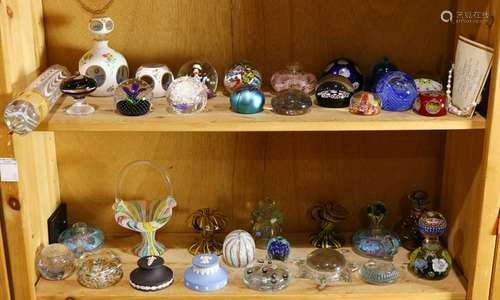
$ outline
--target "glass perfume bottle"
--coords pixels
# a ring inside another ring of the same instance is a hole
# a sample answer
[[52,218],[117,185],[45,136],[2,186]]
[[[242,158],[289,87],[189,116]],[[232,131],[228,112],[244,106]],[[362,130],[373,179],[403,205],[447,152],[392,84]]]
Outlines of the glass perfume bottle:
[[421,215],[426,211],[427,211],[430,205],[430,201],[428,195],[425,191],[416,190],[408,194],[408,199],[410,203],[411,207],[410,214],[405,218],[402,221],[399,228],[399,235],[401,239],[403,247],[411,251],[415,249],[420,246],[423,239],[423,237],[419,230],[418,226],[418,222]]
[[447,222],[445,218],[441,213],[434,211],[426,211],[420,218],[418,224],[419,229],[424,238],[422,242],[422,246],[414,250],[410,255],[410,262],[408,267],[410,271],[418,277],[430,280],[439,280],[445,278],[448,274],[452,267],[452,259],[448,251],[441,244],[439,238],[447,229]]
[[311,211],[311,217],[318,222],[318,226],[319,230],[318,233],[312,234],[309,239],[310,243],[315,247],[320,248],[338,248],[342,247],[343,240],[337,234],[335,228],[337,223],[344,221],[347,217],[349,213],[343,206],[330,201],[314,206]]
[[278,236],[281,232],[281,225],[283,222],[283,212],[277,207],[277,203],[267,196],[263,201],[259,201],[258,207],[251,212],[253,231],[254,237],[257,248],[262,249],[266,249],[269,240],[274,237]]

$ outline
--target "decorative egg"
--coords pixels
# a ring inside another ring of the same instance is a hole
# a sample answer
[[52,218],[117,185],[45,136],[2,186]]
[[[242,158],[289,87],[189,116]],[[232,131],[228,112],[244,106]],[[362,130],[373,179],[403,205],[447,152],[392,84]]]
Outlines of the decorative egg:
[[227,265],[238,268],[245,267],[252,262],[255,256],[256,246],[251,234],[243,230],[234,230],[227,235],[224,241],[223,246],[223,256],[225,261]]
[[238,113],[247,114],[253,114],[261,112],[263,108],[265,102],[265,98],[263,93],[257,88],[253,86],[246,86],[231,94],[230,99],[231,106],[231,110]]
[[193,78],[206,86],[207,90],[208,97],[213,97],[216,95],[216,91],[218,83],[218,75],[216,70],[210,63],[200,60],[193,60],[185,63],[179,70],[177,77],[189,76]]
[[252,86],[260,89],[262,82],[262,77],[259,71],[251,64],[242,62],[243,63],[237,63],[232,65],[226,73],[224,77],[224,85],[227,90],[231,93],[238,91],[241,88],[245,86]]
[[405,73],[400,71],[396,71],[388,73],[381,78],[377,84],[375,91],[381,99],[382,103],[382,109],[389,111],[405,111],[411,109],[417,96],[417,87],[412,77]]
[[315,93],[318,106],[333,108],[338,108],[345,107],[349,106],[351,96],[353,95],[354,90],[352,85],[350,81],[344,77],[337,75],[327,75],[320,80],[318,84]]
[[279,236],[271,238],[268,242],[267,247],[267,254],[269,259],[275,260],[286,261],[290,253],[290,244],[288,240],[280,236]]
[[346,58],[338,58],[330,63],[326,68],[323,75],[339,75],[349,79],[355,91],[360,91],[363,87],[363,76],[359,68],[355,63],[350,60]]

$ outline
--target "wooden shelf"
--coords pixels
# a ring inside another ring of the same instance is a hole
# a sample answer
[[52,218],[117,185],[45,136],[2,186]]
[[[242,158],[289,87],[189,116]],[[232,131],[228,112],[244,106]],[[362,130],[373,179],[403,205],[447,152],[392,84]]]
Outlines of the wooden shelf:
[[479,114],[470,119],[458,117],[450,114],[446,116],[437,118],[431,118],[418,115],[411,111],[403,112],[383,112],[379,115],[373,117],[353,115],[345,109],[332,109],[324,108],[314,105],[310,113],[300,116],[284,116],[273,113],[269,105],[272,95],[266,92],[266,99],[267,105],[262,113],[250,115],[237,114],[230,111],[228,97],[219,92],[217,97],[210,99],[205,112],[191,115],[179,115],[168,113],[166,109],[166,102],[165,98],[154,99],[153,111],[142,117],[128,117],[120,115],[114,111],[114,106],[112,98],[97,98],[89,97],[88,102],[96,106],[97,110],[93,115],[81,117],[70,116],[64,113],[64,108],[71,104],[71,99],[67,99],[53,111],[45,122],[41,125],[39,130],[58,131],[131,131],[154,132],[248,132],[271,131],[383,131],[406,130],[452,130],[485,129],[485,119]]
[[[429,281],[416,278],[406,270],[407,256],[407,251],[402,248],[395,259],[395,264],[403,269],[401,277],[397,283],[385,286],[379,286],[367,284],[360,280],[357,274],[353,274],[353,281],[349,283],[337,284],[319,292],[312,281],[305,279],[295,279],[289,287],[282,291],[273,293],[266,293],[254,291],[246,288],[242,281],[242,269],[229,268],[224,265],[230,274],[229,284],[223,289],[215,292],[202,294],[188,289],[184,287],[183,276],[184,270],[190,265],[192,256],[188,253],[185,247],[194,238],[192,234],[167,234],[159,236],[160,241],[164,242],[169,249],[164,256],[167,265],[173,269],[175,280],[172,286],[161,291],[148,293],[137,291],[130,287],[128,283],[128,277],[130,273],[136,266],[137,258],[129,252],[132,245],[138,241],[138,236],[115,238],[107,242],[106,247],[111,247],[120,255],[123,261],[124,276],[118,284],[112,287],[100,290],[84,288],[77,282],[75,274],[63,281],[49,281],[41,278],[36,287],[37,299],[42,300],[74,299],[79,300],[100,300],[165,299],[189,299],[193,298],[242,299],[256,298],[265,299],[358,299],[381,300],[395,299],[414,300],[463,300],[466,296],[466,292],[459,275],[453,270],[448,277],[440,281]],[[306,254],[313,250],[307,243],[304,235],[286,235],[290,240],[293,246],[290,258],[304,258]],[[345,255],[349,261],[364,262],[368,259],[355,255],[350,248],[344,248],[348,251]],[[264,257],[264,250],[258,250],[258,257]],[[295,270],[294,266],[290,263],[291,269]]]

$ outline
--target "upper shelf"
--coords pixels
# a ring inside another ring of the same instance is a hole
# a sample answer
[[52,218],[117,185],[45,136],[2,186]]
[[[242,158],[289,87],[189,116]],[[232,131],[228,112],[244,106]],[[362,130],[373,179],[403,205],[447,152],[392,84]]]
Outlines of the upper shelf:
[[437,118],[424,117],[416,114],[411,111],[403,112],[383,112],[377,116],[360,116],[351,114],[345,109],[334,109],[324,108],[314,105],[310,113],[300,116],[284,116],[273,113],[269,104],[272,97],[271,93],[265,93],[267,103],[263,112],[251,115],[238,114],[230,111],[228,97],[220,93],[215,98],[209,99],[206,111],[190,115],[178,115],[167,112],[165,98],[154,99],[152,111],[148,115],[137,117],[126,117],[115,112],[112,98],[98,98],[90,97],[86,100],[97,108],[93,115],[81,117],[72,116],[65,114],[64,109],[71,104],[72,99],[66,98],[61,105],[55,108],[44,123],[40,125],[40,130],[57,131],[126,131],[159,132],[255,132],[278,131],[383,131],[406,130],[452,130],[485,129],[485,119],[477,114],[471,119],[458,117],[450,114],[446,116]]

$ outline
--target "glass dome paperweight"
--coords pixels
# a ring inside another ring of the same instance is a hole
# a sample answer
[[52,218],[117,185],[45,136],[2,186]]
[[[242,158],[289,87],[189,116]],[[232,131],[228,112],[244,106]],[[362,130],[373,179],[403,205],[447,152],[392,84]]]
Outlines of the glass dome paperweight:
[[83,286],[94,289],[100,289],[112,286],[119,282],[123,276],[123,271],[121,265],[121,260],[117,254],[110,250],[100,250],[96,252],[84,254],[78,261],[78,282]]
[[375,91],[377,95],[381,98],[383,109],[389,111],[405,111],[411,109],[417,96],[417,88],[413,79],[408,74],[398,71],[385,74],[378,82]]
[[86,102],[85,97],[89,94],[96,90],[97,86],[96,81],[92,78],[77,73],[77,74],[70,77],[64,80],[60,85],[60,89],[63,94],[71,96],[74,100],[74,104],[67,108],[66,109],[66,113],[70,115],[80,116],[92,114],[95,110],[95,108],[87,103]]
[[405,218],[402,221],[399,228],[399,234],[402,241],[402,246],[409,250],[413,250],[419,247],[422,243],[423,237],[419,230],[418,225],[419,219],[424,212],[428,211],[430,205],[430,201],[428,195],[425,191],[416,190],[408,194],[408,198],[411,207],[410,214]]
[[328,75],[319,80],[315,93],[317,103],[319,106],[333,108],[339,108],[348,107],[350,102],[351,97],[354,93],[354,89],[350,81],[344,77],[339,75]]
[[118,85],[114,92],[114,101],[118,112],[123,115],[128,116],[138,116],[147,114],[150,110],[153,97],[153,88],[147,83],[140,79],[128,79]]
[[349,80],[353,87],[354,91],[360,91],[363,87],[363,76],[358,66],[352,61],[346,58],[338,58],[331,62],[325,69],[324,75],[336,75],[344,77]]
[[392,259],[397,252],[400,242],[399,237],[394,233],[383,228],[382,222],[387,211],[385,205],[381,202],[377,202],[368,206],[367,212],[370,223],[370,227],[367,229],[363,229],[356,232],[353,236],[353,249],[359,254],[365,256],[386,259]]
[[380,113],[381,109],[381,101],[378,95],[368,92],[363,91],[355,94],[351,97],[350,102],[349,111],[354,114],[363,115],[375,115]]
[[290,247],[291,249],[290,243],[288,240],[280,236],[277,236],[270,239],[269,240],[267,246],[267,255],[269,259],[274,260],[279,260],[285,262],[286,262],[289,256],[290,252]]
[[244,86],[252,86],[258,89],[260,89],[262,82],[262,78],[261,74],[252,64],[243,62],[233,64],[225,74],[224,79],[224,85],[226,89],[230,94],[237,91]]
[[74,254],[78,258],[86,252],[90,252],[96,250],[103,244],[104,240],[104,235],[101,229],[88,226],[87,223],[79,222],[72,225],[72,227],[62,232],[58,238],[58,242],[67,246]]
[[234,112],[244,114],[253,114],[261,112],[265,103],[265,97],[261,90],[253,86],[245,86],[234,92],[230,96],[231,110]]
[[396,268],[392,262],[380,261],[370,260],[361,266],[359,272],[361,279],[368,283],[378,285],[382,285],[394,283],[397,281],[400,276],[400,271]]
[[228,272],[219,265],[219,256],[212,254],[201,254],[192,258],[192,266],[187,269],[184,274],[184,283],[187,288],[200,292],[210,292],[224,288],[228,283]]
[[[120,171],[117,182],[114,208],[115,216],[115,221],[121,226],[130,230],[138,232],[142,235],[142,242],[133,248],[133,252],[138,256],[164,255],[165,250],[165,246],[154,239],[156,231],[166,225],[172,217],[173,209],[177,204],[173,195],[173,190],[170,178],[164,169],[150,161],[136,161],[128,164]],[[155,189],[144,189],[145,184],[156,187]],[[136,191],[141,191],[140,195]],[[130,193],[126,192],[130,189]]]
[[204,253],[208,254],[213,253],[217,255],[222,255],[223,243],[214,236],[223,231],[227,222],[227,217],[219,211],[206,208],[202,209],[199,209],[189,216],[188,223],[196,233],[200,233],[200,237],[187,249],[192,255],[196,255]]
[[138,267],[130,273],[129,283],[134,289],[147,292],[160,290],[168,287],[174,282],[174,276],[173,272],[169,267],[165,266],[163,258],[159,256],[146,256],[140,258],[137,263]]
[[218,83],[218,75],[216,69],[212,65],[207,62],[199,60],[194,60],[184,63],[179,70],[177,77],[188,76],[196,80],[206,86],[208,97],[213,97],[216,95],[216,91]]
[[279,71],[273,74],[271,78],[271,84],[274,90],[279,93],[287,90],[292,89],[298,90],[307,95],[309,95],[313,93],[315,89],[317,81],[315,75],[311,73],[304,72],[299,65],[289,65],[286,70]]
[[260,259],[243,270],[243,283],[249,288],[255,290],[268,292],[277,291],[284,289],[291,283],[292,275],[285,263],[278,261]]
[[311,211],[311,215],[312,219],[318,222],[318,232],[311,235],[309,239],[310,243],[315,247],[320,248],[341,248],[343,240],[338,236],[335,230],[336,224],[345,220],[349,214],[347,210],[342,206],[333,202],[329,201],[314,206]]
[[169,86],[166,97],[167,99],[169,111],[178,114],[188,114],[203,111],[206,106],[208,95],[205,86],[194,78],[187,76],[186,76],[175,79]]
[[291,116],[302,115],[310,111],[312,105],[312,101],[310,97],[305,93],[297,89],[288,89],[278,93],[271,101],[273,112],[283,115],[287,115]]
[[66,278],[72,274],[75,268],[75,259],[73,254],[69,248],[62,244],[56,243],[55,244],[51,244],[43,248],[37,256],[36,261],[36,265],[37,269],[42,277],[49,280],[62,280]]
[[273,200],[268,197],[263,200],[259,202],[258,207],[252,211],[251,216],[253,233],[257,249],[267,249],[267,245],[269,240],[273,237],[278,236],[281,232],[281,225],[283,222],[283,212],[277,207],[277,203]]
[[410,255],[410,262],[408,267],[410,271],[418,277],[430,280],[439,280],[445,278],[448,274],[452,267],[452,259],[449,253],[441,244],[439,238],[447,229],[447,222],[445,218],[441,213],[433,211],[426,211],[420,218],[418,224],[419,229],[424,238],[422,242],[422,246],[414,250]]
[[317,283],[320,290],[325,288],[329,285],[339,282],[351,282],[351,270],[343,254],[336,250],[331,248],[320,248],[322,249],[317,249],[308,254],[306,259],[297,262],[299,269],[298,277],[310,279]]

